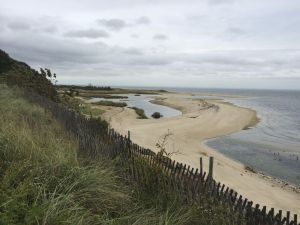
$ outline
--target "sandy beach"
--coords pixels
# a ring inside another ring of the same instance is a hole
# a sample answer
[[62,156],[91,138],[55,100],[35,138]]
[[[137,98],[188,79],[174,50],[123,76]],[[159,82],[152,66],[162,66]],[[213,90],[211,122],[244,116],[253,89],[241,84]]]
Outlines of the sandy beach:
[[133,110],[128,108],[108,107],[102,106],[100,107],[106,110],[103,116],[115,130],[125,135],[130,129],[132,141],[144,147],[157,151],[156,144],[167,133],[171,134],[167,141],[167,152],[174,153],[171,158],[189,165],[195,168],[199,168],[199,158],[202,157],[204,161],[204,169],[208,171],[208,156],[214,156],[214,178],[224,184],[235,190],[243,196],[261,205],[265,205],[269,208],[273,207],[276,211],[280,209],[294,213],[300,214],[300,192],[292,186],[275,179],[259,173],[254,173],[246,169],[244,165],[219,153],[215,150],[206,146],[203,142],[208,139],[232,133],[254,125],[258,120],[254,110],[239,107],[217,100],[203,100],[187,98],[192,95],[188,93],[165,93],[152,102],[168,106],[182,111],[182,116],[168,118],[140,120]]

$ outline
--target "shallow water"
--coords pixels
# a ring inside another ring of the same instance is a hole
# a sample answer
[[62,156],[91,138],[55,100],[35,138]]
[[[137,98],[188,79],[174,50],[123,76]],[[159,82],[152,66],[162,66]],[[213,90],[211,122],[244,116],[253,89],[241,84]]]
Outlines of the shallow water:
[[182,114],[181,112],[175,109],[165,106],[154,104],[149,101],[154,99],[155,95],[144,95],[136,96],[133,94],[122,95],[123,96],[128,96],[128,99],[113,99],[93,98],[92,97],[91,102],[94,102],[102,100],[107,100],[117,102],[125,102],[127,103],[127,107],[136,107],[144,109],[145,113],[145,114],[148,118],[152,118],[151,115],[155,112],[160,112],[163,116],[165,118],[171,117],[178,116]]
[[[248,130],[244,130],[234,134],[209,140],[205,142],[207,145],[216,149],[222,153],[245,164],[253,167],[257,170],[294,184],[300,186],[300,91],[280,91],[258,90],[210,90],[210,92],[217,93],[222,93],[219,97],[234,104],[256,110],[261,121],[253,128]],[[224,94],[234,94],[244,96],[239,98],[231,97],[224,97]]]

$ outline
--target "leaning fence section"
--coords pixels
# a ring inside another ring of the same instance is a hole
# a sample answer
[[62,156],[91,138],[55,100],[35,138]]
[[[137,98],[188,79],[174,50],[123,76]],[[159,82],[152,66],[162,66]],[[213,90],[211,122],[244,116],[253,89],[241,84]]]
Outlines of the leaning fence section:
[[112,129],[103,127],[93,118],[89,118],[68,109],[63,106],[48,99],[40,96],[27,93],[26,97],[31,101],[38,104],[51,112],[56,119],[60,121],[67,130],[78,138],[80,153],[87,155],[92,158],[103,157],[114,159],[118,158],[124,169],[124,175],[126,178],[141,184],[146,183],[151,179],[151,184],[162,186],[162,192],[169,193],[174,193],[187,203],[192,203],[199,202],[203,199],[208,198],[219,204],[227,204],[232,212],[236,214],[235,220],[228,224],[268,225],[300,225],[297,221],[297,215],[291,215],[289,211],[284,213],[281,209],[276,213],[273,207],[267,211],[266,206],[261,206],[238,194],[237,192],[214,180],[212,175],[213,169],[213,158],[210,158],[209,167],[209,172],[204,172],[202,165],[202,158],[200,158],[200,169],[192,168],[188,165],[177,162],[167,157],[133,143],[130,139],[130,133],[125,137]]

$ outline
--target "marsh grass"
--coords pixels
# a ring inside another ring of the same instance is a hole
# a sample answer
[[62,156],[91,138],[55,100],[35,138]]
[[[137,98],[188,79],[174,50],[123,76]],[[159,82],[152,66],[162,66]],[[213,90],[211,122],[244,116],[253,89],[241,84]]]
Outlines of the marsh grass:
[[130,108],[134,110],[135,110],[136,114],[138,115],[138,119],[147,119],[149,118],[145,115],[145,111],[141,108],[135,107],[128,107]]
[[106,100],[103,100],[95,102],[91,103],[94,105],[106,106],[121,107],[126,107],[127,105],[127,103],[123,102],[115,102]]

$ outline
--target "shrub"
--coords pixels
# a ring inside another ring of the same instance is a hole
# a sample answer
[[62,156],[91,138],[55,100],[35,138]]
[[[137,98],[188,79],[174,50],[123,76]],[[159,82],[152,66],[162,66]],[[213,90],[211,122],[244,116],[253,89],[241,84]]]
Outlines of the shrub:
[[157,119],[163,117],[163,115],[162,114],[158,112],[154,112],[151,116],[155,119]]

